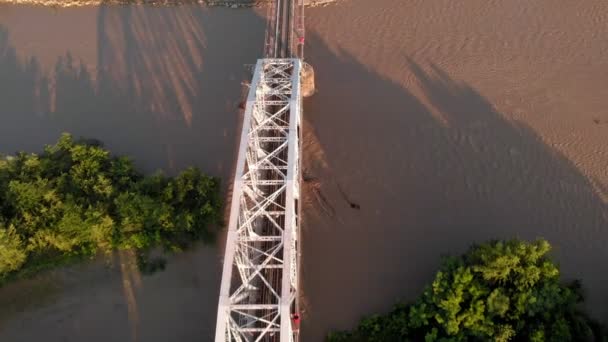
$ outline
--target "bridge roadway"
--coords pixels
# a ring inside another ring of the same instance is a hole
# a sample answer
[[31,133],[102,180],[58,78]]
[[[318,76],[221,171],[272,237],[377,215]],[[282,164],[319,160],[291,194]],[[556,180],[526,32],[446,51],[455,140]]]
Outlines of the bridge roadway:
[[275,26],[275,30],[276,44],[274,58],[288,58],[292,57],[291,54],[292,29],[291,31],[292,23],[293,0],[278,0],[276,10],[277,12]]
[[304,18],[304,0],[275,0],[269,10],[266,37],[266,45],[265,58],[298,58],[303,59]]
[[300,317],[298,296],[300,184],[300,126],[302,107],[300,88],[301,83],[304,29],[303,20],[304,9],[302,0],[276,0],[269,10],[266,38],[265,58],[258,60],[247,98],[233,190],[216,327],[216,342],[255,342],[298,341]]

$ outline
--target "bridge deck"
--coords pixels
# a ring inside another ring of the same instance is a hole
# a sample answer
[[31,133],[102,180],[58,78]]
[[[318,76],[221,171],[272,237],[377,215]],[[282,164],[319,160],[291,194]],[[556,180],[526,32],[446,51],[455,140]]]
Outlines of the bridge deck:
[[303,58],[303,47],[305,31],[304,26],[304,0],[275,0],[269,10],[266,37],[266,45],[265,54],[266,58]]
[[298,232],[299,210],[298,206],[300,173],[299,166],[300,147],[299,143],[301,106],[300,79],[302,63],[300,59],[261,59],[257,63],[246,106],[233,191],[216,330],[216,342],[235,341],[298,341],[298,328],[293,316],[298,312],[297,290],[298,286]]

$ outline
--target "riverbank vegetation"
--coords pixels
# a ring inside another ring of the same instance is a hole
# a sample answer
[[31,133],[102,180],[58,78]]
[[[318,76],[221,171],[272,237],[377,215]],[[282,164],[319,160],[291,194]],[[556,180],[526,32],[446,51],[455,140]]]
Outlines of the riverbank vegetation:
[[548,242],[541,240],[531,243],[520,241],[497,241],[472,247],[468,252],[459,257],[449,257],[444,260],[432,283],[413,304],[396,306],[389,314],[366,317],[354,331],[333,333],[328,337],[328,342],[442,341],[446,342],[471,341],[608,341],[608,331],[590,318],[580,309],[583,299],[580,283],[564,284],[560,282],[558,266],[547,257],[551,247]]
[[180,251],[196,240],[212,241],[214,233],[212,227],[220,221],[219,180],[205,175],[195,168],[188,168],[175,177],[167,177],[159,173],[147,177],[135,170],[133,163],[128,158],[112,156],[99,142],[74,139],[65,133],[55,145],[47,146],[41,154],[18,153],[14,156],[0,156],[0,284],[12,278],[31,274],[72,260],[92,257],[99,254],[108,254],[117,249],[137,251],[139,264],[143,271],[163,267],[162,260],[148,258],[149,252],[157,246],[171,252]]

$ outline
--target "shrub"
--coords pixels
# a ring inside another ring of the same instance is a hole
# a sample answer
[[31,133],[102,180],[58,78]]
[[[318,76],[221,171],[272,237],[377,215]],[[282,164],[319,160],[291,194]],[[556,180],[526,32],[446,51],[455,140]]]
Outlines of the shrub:
[[579,305],[583,300],[580,283],[564,284],[560,282],[558,267],[547,257],[551,248],[548,242],[541,240],[530,243],[513,240],[509,241],[496,241],[472,247],[468,252],[459,257],[449,257],[444,260],[432,283],[413,304],[397,306],[393,311],[385,315],[368,317],[352,332],[341,332],[330,334],[328,338],[329,342],[354,341],[511,341],[608,341],[608,334],[604,328],[580,311]]
[[[218,179],[206,176],[195,168],[189,168],[173,178],[158,173],[148,177],[138,173],[129,159],[124,157],[113,157],[98,141],[84,140],[75,141],[69,134],[64,134],[55,145],[47,146],[41,154],[18,153],[15,157],[0,157],[0,281],[77,258],[91,257],[99,253],[109,253],[115,249],[132,249],[144,257],[151,247],[162,246],[171,251],[179,251],[195,240],[212,241],[214,234],[212,224],[219,222],[220,203]],[[147,265],[147,269],[161,269],[164,263],[158,260],[147,261],[140,257],[140,265]]]

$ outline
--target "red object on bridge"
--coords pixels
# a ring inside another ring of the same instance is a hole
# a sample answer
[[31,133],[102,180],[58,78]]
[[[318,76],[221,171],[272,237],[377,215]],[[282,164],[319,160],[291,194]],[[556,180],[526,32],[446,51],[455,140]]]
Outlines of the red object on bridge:
[[304,37],[300,37],[299,39],[299,43],[302,44],[304,44],[305,38]]
[[292,313],[292,323],[294,327],[294,330],[299,330],[301,319],[300,315],[298,313],[294,313],[293,315]]

